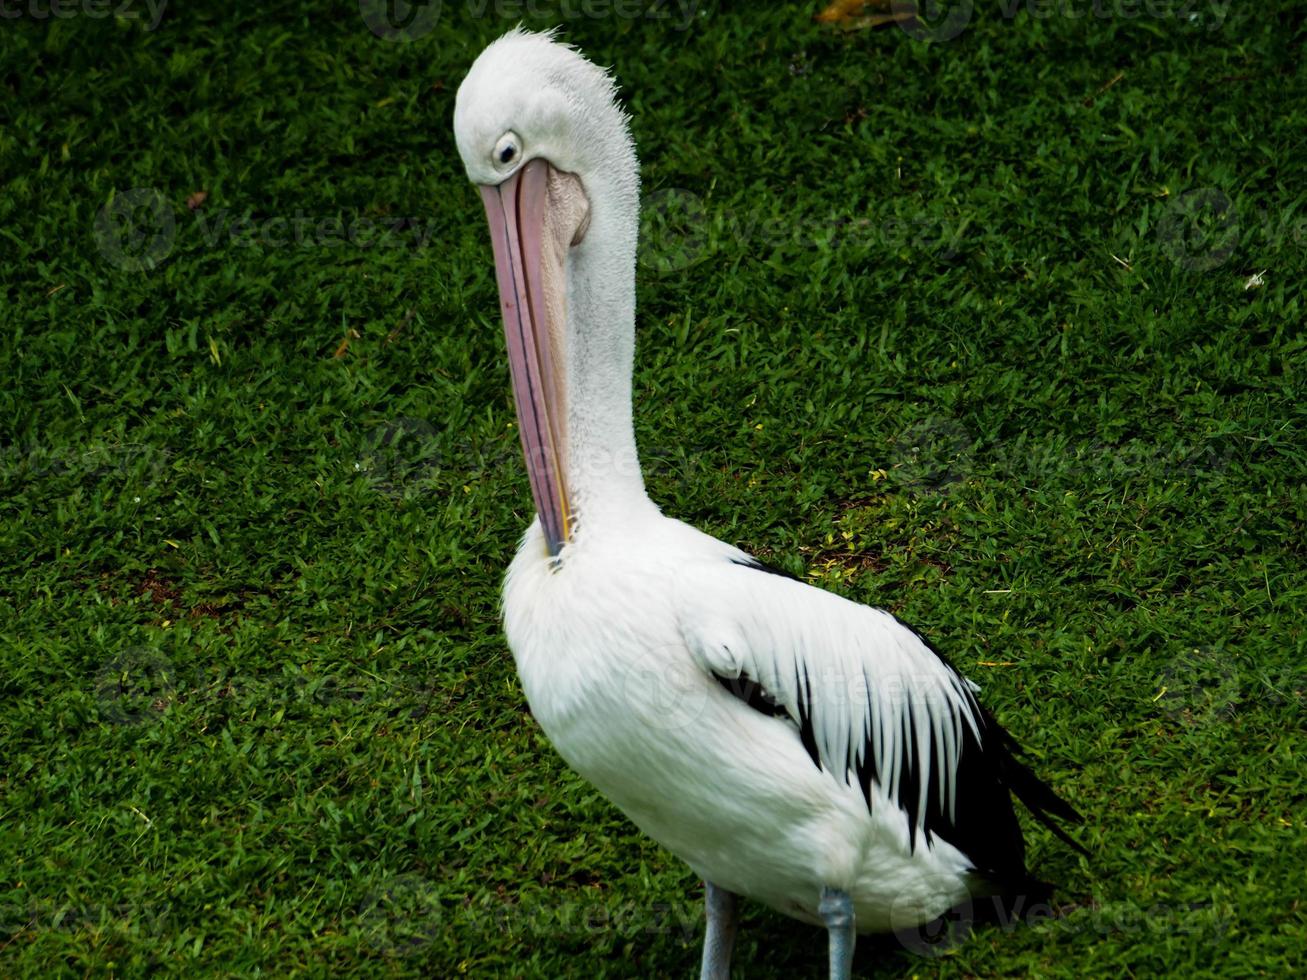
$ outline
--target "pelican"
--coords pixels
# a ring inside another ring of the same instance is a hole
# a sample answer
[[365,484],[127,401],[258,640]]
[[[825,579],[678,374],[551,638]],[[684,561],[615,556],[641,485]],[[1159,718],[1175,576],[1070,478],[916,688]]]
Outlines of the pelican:
[[856,933],[918,926],[977,896],[1041,894],[1046,886],[1028,874],[1012,796],[1075,847],[1053,818],[1076,823],[1080,816],[1017,759],[1015,743],[976,699],[977,690],[915,632],[886,611],[859,604],[770,569],[742,550],[664,515],[645,492],[636,454],[632,399],[639,178],[634,144],[611,77],[554,36],[513,29],[477,57],[457,94],[453,129],[467,175],[479,188],[489,225],[518,424],[536,513],[507,572],[503,593],[503,625],[531,711],[561,757],[649,835],[687,863],[705,882],[706,926],[701,977],[728,979],[740,895],[827,930],[830,977],[850,978]]

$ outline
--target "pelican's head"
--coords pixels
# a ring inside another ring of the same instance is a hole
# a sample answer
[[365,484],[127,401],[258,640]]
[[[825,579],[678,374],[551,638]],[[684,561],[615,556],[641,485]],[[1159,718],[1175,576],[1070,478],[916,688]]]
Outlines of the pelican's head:
[[624,114],[616,102],[616,88],[610,76],[569,45],[554,40],[553,33],[533,33],[516,29],[493,42],[477,58],[457,92],[454,121],[456,142],[470,181],[483,186],[497,186],[533,159],[545,160],[556,170],[581,178],[608,177],[634,167],[634,151]]
[[615,101],[615,86],[607,74],[551,35],[514,30],[488,46],[476,60],[457,93],[454,121],[456,142],[469,178],[479,186],[489,222],[521,437],[534,497],[549,552],[556,555],[568,539],[572,521],[567,462],[569,376],[588,338],[578,337],[576,306],[611,308],[629,290],[632,321],[635,241],[638,212],[638,167],[625,115]]

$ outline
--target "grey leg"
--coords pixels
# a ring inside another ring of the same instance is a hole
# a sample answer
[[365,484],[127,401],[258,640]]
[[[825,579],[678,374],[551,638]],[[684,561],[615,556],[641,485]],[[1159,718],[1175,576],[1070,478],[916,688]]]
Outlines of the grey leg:
[[701,980],[729,980],[731,957],[738,924],[736,895],[711,883],[705,881],[706,930],[701,972]]
[[824,886],[820,899],[819,912],[828,930],[830,974],[831,980],[851,980],[853,956],[856,938],[854,910],[850,895],[840,890]]

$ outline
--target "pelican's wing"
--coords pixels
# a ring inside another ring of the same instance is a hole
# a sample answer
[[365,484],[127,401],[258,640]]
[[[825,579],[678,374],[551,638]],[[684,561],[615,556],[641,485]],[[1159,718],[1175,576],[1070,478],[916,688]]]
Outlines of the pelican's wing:
[[692,657],[724,687],[752,709],[791,726],[814,764],[848,785],[858,785],[870,806],[881,793],[905,813],[912,848],[931,845],[936,835],[953,844],[981,871],[1001,881],[1025,882],[1023,841],[1010,798],[1013,793],[1062,838],[1079,848],[1051,819],[1051,815],[1076,823],[1080,816],[1017,759],[1015,742],[976,701],[976,689],[914,631],[886,611],[864,606],[775,572],[742,555],[688,572],[683,584],[681,630]]

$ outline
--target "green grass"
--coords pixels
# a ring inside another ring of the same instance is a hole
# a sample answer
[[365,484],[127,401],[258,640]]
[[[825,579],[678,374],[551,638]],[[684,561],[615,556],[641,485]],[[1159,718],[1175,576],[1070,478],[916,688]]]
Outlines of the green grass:
[[[353,4],[170,4],[153,32],[147,18],[6,19],[0,26],[0,366],[0,609],[0,975],[692,976],[698,959],[699,884],[560,762],[528,715],[496,620],[499,582],[531,507],[517,452],[485,223],[450,136],[455,88],[481,46],[516,22],[520,8],[447,3],[430,31],[405,44],[374,37]],[[617,72],[634,118],[649,205],[639,279],[638,431],[651,493],[668,511],[828,588],[892,609],[927,632],[972,678],[1045,775],[1087,816],[1085,862],[1033,826],[1031,864],[1062,887],[1053,916],[1012,929],[986,926],[936,959],[889,941],[860,945],[859,970],[882,976],[1290,976],[1305,961],[1303,713],[1307,436],[1303,283],[1307,278],[1307,22],[1301,5],[1274,1],[1214,17],[1042,17],[981,3],[953,41],[926,44],[895,28],[841,34],[812,23],[817,6],[701,5],[684,32],[675,17],[571,16],[566,35]],[[737,953],[737,976],[816,976],[825,960],[819,932],[750,906]],[[113,199],[161,236],[132,239]]]

